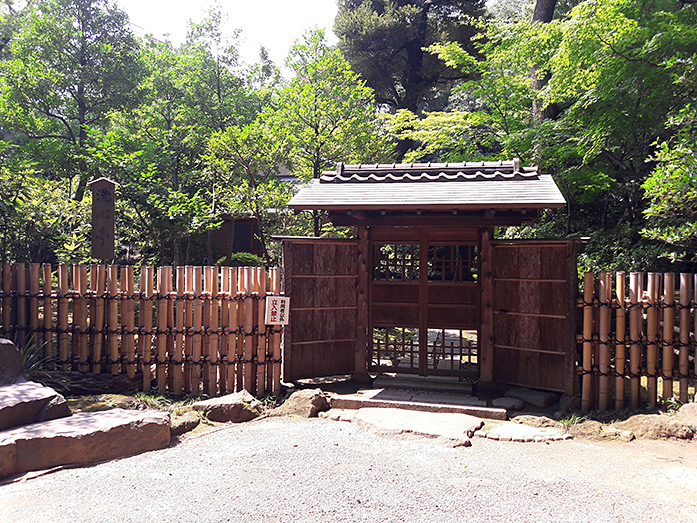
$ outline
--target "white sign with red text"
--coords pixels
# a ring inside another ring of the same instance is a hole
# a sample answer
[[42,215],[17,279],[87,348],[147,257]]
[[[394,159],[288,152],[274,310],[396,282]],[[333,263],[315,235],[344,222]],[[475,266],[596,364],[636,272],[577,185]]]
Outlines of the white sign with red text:
[[289,297],[275,296],[267,296],[266,299],[265,324],[270,325],[287,325],[288,321],[289,305],[290,299]]

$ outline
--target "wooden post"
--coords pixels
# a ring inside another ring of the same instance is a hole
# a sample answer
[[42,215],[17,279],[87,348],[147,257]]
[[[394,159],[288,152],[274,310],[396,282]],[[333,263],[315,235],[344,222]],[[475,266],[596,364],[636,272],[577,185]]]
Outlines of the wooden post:
[[210,267],[210,300],[208,321],[210,330],[208,354],[209,359],[208,368],[208,392],[209,396],[213,396],[217,395],[218,389],[218,380],[219,346],[220,338],[218,334],[219,322],[219,307],[218,290],[219,286],[218,267]]
[[662,332],[663,336],[663,359],[662,363],[663,377],[663,385],[662,398],[667,399],[673,397],[673,385],[672,376],[674,360],[674,352],[675,296],[675,277],[674,273],[664,273],[664,297],[663,326]]
[[128,378],[131,379],[135,378],[136,370],[135,336],[135,303],[134,272],[132,266],[128,266],[121,269],[122,309],[122,322],[124,333],[122,340],[126,361],[126,369]]
[[17,320],[17,342],[20,347],[24,345],[27,341],[28,322],[27,322],[26,271],[25,263],[14,263],[15,275],[16,304],[17,312],[16,316]]
[[157,350],[156,369],[156,376],[158,391],[159,394],[165,394],[167,387],[167,336],[166,332],[167,328],[167,315],[168,311],[167,300],[169,290],[166,280],[166,272],[165,267],[157,267],[157,289],[158,293],[157,308],[157,333],[156,346]]
[[680,311],[679,340],[680,344],[679,351],[679,370],[680,374],[679,389],[679,401],[683,403],[688,403],[689,365],[690,319],[690,303],[691,287],[690,274],[684,273],[680,273]]
[[176,290],[177,299],[176,300],[176,323],[175,327],[176,333],[174,349],[174,353],[172,357],[174,374],[173,379],[173,388],[172,393],[175,395],[181,395],[184,389],[183,374],[184,340],[184,329],[185,307],[186,303],[185,299],[186,273],[186,268],[182,266],[177,267]]
[[[50,362],[54,356],[54,346],[52,329],[53,325],[52,290],[52,273],[50,264],[43,264],[43,331],[44,353],[45,358]],[[52,362],[49,367],[53,368]]]
[[[358,235],[359,239],[357,257],[357,284],[356,339],[354,379],[360,381],[369,381],[368,370],[368,348],[371,338],[369,331],[369,279],[370,275],[369,262],[370,258],[369,251],[369,240],[367,227],[363,226],[358,228]],[[272,291],[276,296],[280,289]]]
[[625,384],[625,327],[625,275],[623,271],[616,274],[616,298],[617,302],[616,319],[616,328],[615,369],[616,373],[615,386],[615,409],[618,410],[624,408]]
[[11,292],[11,283],[12,279],[11,274],[11,264],[4,264],[3,271],[2,285],[3,293],[2,305],[3,305],[2,317],[3,327],[2,331],[3,335],[6,339],[13,339],[11,327],[12,323],[11,308],[12,301]]
[[659,303],[658,298],[658,274],[654,273],[648,273],[647,292],[648,303],[647,318],[647,339],[648,343],[646,365],[648,378],[647,379],[647,384],[648,406],[655,407],[657,400],[657,379],[656,375],[657,369],[657,330],[658,324],[657,319],[657,315]]
[[592,272],[586,272],[584,275],[584,287],[583,328],[583,352],[582,367],[583,371],[582,380],[582,410],[586,412],[589,411],[592,405],[592,392],[591,388],[592,378],[592,348],[594,281],[594,276]]
[[601,411],[608,411],[609,399],[609,391],[610,379],[609,375],[610,365],[610,358],[609,335],[611,316],[610,302],[611,300],[611,274],[607,272],[601,272],[599,276],[599,300],[600,304],[599,315],[599,340],[600,346],[599,369],[599,402],[598,406]]
[[267,351],[267,340],[265,324],[265,312],[267,277],[266,268],[256,268],[257,278],[257,290],[259,298],[257,301],[257,310],[258,312],[256,322],[258,335],[257,336],[258,341],[257,350],[257,395],[263,395],[266,391],[266,383],[267,361],[266,357]]
[[114,265],[109,265],[107,273],[107,333],[108,355],[110,372],[113,376],[119,374],[120,365],[120,361],[118,345],[118,289],[117,285],[118,275],[118,267]]
[[243,365],[244,371],[244,388],[253,395],[256,395],[255,374],[255,369],[252,363],[254,354],[254,342],[252,334],[254,317],[253,294],[253,267],[244,267],[244,298],[245,302],[244,317],[244,361]]
[[[272,391],[274,395],[280,395],[281,391],[281,332],[277,332],[281,329],[277,326],[272,326],[272,335],[270,341],[270,347],[269,351],[273,358],[272,379]],[[280,295],[280,290],[281,286],[280,279],[280,268],[273,268],[271,271],[271,293],[276,296]]]
[[192,393],[196,396],[200,395],[201,360],[202,352],[202,337],[201,333],[202,327],[202,309],[203,307],[201,298],[202,294],[202,268],[197,266],[193,268],[193,291],[194,295],[193,306],[193,331],[192,358],[193,362],[192,369]]
[[140,333],[138,339],[138,352],[141,358],[143,378],[143,389],[145,392],[150,391],[152,378],[151,368],[152,360],[153,311],[153,299],[155,295],[154,288],[154,267],[147,266],[141,268],[140,281],[139,285],[141,294],[139,321],[140,325]]
[[193,324],[193,303],[192,299],[193,293],[193,266],[185,266],[185,291],[186,295],[184,324],[187,331],[186,337],[184,341],[184,352],[185,356],[184,373],[184,389],[186,393],[192,393],[192,369],[191,360],[193,352],[193,335],[191,332]]
[[68,290],[68,268],[66,264],[59,264],[58,269],[58,333],[59,355],[62,371],[67,371],[71,370],[71,366],[69,356],[68,315],[68,300],[67,296]]
[[38,346],[41,344],[41,338],[39,335],[39,300],[40,278],[40,264],[36,263],[31,263],[29,269],[29,277],[30,275],[29,287],[30,293],[29,304],[30,322],[29,320],[30,331],[30,335],[34,343]]
[[640,392],[640,339],[642,315],[641,306],[642,287],[643,273],[633,272],[630,275],[630,340],[631,344],[630,351],[630,403],[632,408],[636,410],[639,406]]
[[79,362],[78,368],[80,372],[89,372],[90,368],[89,363],[89,332],[87,322],[87,295],[88,291],[87,278],[87,266],[82,264],[73,267],[77,274],[74,283],[75,290],[77,291],[77,296],[74,301],[73,320],[77,329]]

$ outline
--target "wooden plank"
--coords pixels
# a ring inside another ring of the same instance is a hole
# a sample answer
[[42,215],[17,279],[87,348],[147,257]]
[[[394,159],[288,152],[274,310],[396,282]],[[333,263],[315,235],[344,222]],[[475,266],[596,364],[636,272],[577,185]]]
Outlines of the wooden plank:
[[48,363],[48,367],[53,369],[54,347],[53,334],[51,330],[53,326],[53,310],[52,289],[52,275],[51,264],[43,264],[43,332],[44,356]]

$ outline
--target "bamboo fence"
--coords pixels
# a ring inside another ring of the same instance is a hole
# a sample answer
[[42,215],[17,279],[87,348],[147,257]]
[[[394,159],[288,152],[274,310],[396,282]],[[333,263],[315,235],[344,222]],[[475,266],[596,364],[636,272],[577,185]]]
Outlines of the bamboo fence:
[[580,350],[581,397],[583,409],[618,410],[628,406],[634,409],[646,405],[653,408],[660,402],[675,397],[685,404],[693,393],[697,372],[697,345],[695,337],[697,330],[697,274],[651,273],[631,272],[628,279],[623,271],[613,274],[605,272],[596,275],[588,271],[584,277],[582,297],[577,304],[583,311],[582,333],[579,337]]
[[40,351],[50,367],[65,371],[124,374],[133,379],[142,379],[142,390],[149,391],[154,382],[159,393],[215,396],[247,389],[251,394],[280,393],[282,327],[264,324],[266,295],[280,295],[280,268],[220,267],[124,267],[97,265],[61,265],[20,264],[4,264],[1,268],[0,311],[0,336]]

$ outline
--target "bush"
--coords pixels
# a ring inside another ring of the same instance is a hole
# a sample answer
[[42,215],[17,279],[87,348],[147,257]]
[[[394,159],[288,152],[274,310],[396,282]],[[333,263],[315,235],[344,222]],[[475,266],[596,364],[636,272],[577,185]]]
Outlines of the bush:
[[224,257],[218,260],[216,266],[222,266],[224,265],[236,267],[250,266],[257,267],[263,267],[266,265],[263,259],[260,257],[251,253],[245,252],[236,252],[229,257]]

